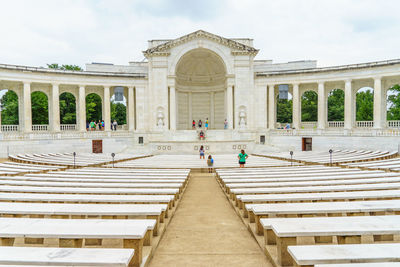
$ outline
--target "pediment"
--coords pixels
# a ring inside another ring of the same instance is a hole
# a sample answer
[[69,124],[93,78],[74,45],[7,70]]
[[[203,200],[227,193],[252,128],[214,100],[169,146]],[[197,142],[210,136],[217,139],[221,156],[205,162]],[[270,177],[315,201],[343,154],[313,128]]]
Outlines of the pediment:
[[142,52],[146,57],[150,57],[156,55],[158,56],[163,55],[168,56],[171,48],[178,46],[193,40],[200,39],[206,39],[228,47],[232,50],[232,54],[240,54],[251,55],[255,56],[259,51],[253,47],[246,45],[234,40],[226,38],[207,32],[203,30],[199,30],[194,32],[172,40],[169,40],[154,47],[150,48]]

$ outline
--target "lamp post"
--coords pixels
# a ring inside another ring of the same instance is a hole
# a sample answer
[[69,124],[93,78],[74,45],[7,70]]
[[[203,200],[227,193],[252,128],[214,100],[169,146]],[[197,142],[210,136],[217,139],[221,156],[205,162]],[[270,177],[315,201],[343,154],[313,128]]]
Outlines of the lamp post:
[[291,161],[291,166],[293,166],[293,151],[290,151]]
[[73,152],[74,161],[73,165],[75,170],[75,162],[76,152]]
[[111,153],[112,159],[112,165],[114,169],[114,161],[115,153]]
[[332,166],[332,156],[333,150],[331,149],[329,150],[330,156],[330,166]]

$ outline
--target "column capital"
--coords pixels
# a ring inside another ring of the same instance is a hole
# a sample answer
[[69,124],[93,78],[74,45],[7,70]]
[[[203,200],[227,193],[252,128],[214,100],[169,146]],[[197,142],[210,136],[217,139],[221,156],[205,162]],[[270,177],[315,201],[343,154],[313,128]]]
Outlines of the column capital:
[[57,87],[61,84],[57,82],[52,82],[54,83],[51,83],[53,87],[56,86],[57,86]]
[[276,84],[274,83],[270,83],[272,84],[267,84],[268,87],[275,87]]
[[104,89],[110,89],[111,86],[103,86]]
[[378,81],[382,80],[382,76],[375,76],[373,77],[374,81],[377,81],[380,80]]
[[128,90],[132,90],[136,87],[134,86],[128,86],[128,88],[127,86]]
[[294,82],[290,84],[294,85],[292,86],[297,86],[297,88],[300,84],[300,82]]
[[325,81],[318,81],[318,83],[317,81],[318,85],[324,85],[325,83]]
[[343,80],[345,81],[344,82],[346,83],[350,83],[354,80],[352,78],[348,78]]
[[87,86],[85,85],[78,85],[80,89],[81,88],[85,88]]

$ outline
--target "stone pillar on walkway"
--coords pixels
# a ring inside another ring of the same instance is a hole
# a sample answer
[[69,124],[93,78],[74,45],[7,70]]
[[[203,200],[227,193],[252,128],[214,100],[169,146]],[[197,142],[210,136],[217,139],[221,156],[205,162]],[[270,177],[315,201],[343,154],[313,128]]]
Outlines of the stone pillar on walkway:
[[[383,116],[384,112],[382,104],[383,94],[381,77],[375,77],[374,80],[374,95],[373,110],[374,128],[379,129],[383,128]],[[386,112],[386,108],[385,106],[385,110]]]
[[23,111],[22,115],[23,115],[22,119],[23,123],[23,127],[21,130],[26,133],[28,133],[32,132],[32,116],[31,97],[31,83],[29,82],[24,82],[23,85],[23,91],[22,95],[23,99],[23,108],[22,106]]
[[318,129],[325,129],[326,125],[327,117],[327,113],[326,115],[327,109],[326,98],[325,91],[324,82],[319,82],[318,85],[318,121],[317,125]]
[[78,130],[81,132],[85,132],[86,130],[86,103],[85,86],[81,85],[79,86],[78,97],[78,112],[77,116],[76,121],[78,125]]
[[268,84],[268,90],[269,94],[268,96],[269,100],[268,107],[268,127],[270,130],[275,129],[276,119],[276,112],[275,86],[274,84],[270,84],[269,86]]
[[345,93],[344,106],[345,104],[344,111],[345,116],[344,119],[344,128],[347,130],[351,130],[355,125],[355,106],[354,95],[352,89],[352,79],[351,81],[350,79],[345,81]]
[[60,130],[60,116],[59,97],[59,85],[57,84],[52,84],[52,89],[50,103],[49,103],[51,108],[49,109],[51,110],[50,115],[51,116],[50,121],[50,130],[53,132],[59,132]]
[[103,102],[104,102],[103,106],[104,114],[104,119],[103,117],[104,123],[105,131],[111,131],[111,125],[110,106],[110,87],[106,86],[104,88],[104,97]]
[[132,132],[133,131],[135,130],[135,111],[134,92],[134,87],[128,87],[128,104],[127,102],[128,108],[128,130]]
[[300,98],[299,85],[300,84],[297,83],[293,84],[293,95],[292,102],[293,106],[292,121],[292,128],[296,129],[300,129]]

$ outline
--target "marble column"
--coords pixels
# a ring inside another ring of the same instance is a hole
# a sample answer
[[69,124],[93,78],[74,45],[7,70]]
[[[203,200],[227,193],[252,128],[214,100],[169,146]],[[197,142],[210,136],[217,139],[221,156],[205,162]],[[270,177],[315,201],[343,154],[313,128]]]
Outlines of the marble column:
[[50,127],[51,131],[55,132],[59,132],[60,130],[60,116],[59,97],[59,85],[57,84],[52,84],[51,103],[50,101],[51,109],[51,115],[50,113],[51,118],[50,120],[51,124]]
[[30,82],[24,82],[23,85],[23,111],[22,116],[23,114],[22,121],[24,122],[22,131],[27,133],[32,132],[32,116],[31,97],[31,86]]
[[210,110],[209,127],[210,129],[214,129],[215,121],[215,103],[214,105],[215,94],[214,92],[210,92]]
[[176,130],[176,91],[174,86],[172,86],[168,87],[170,88],[170,130]]
[[2,132],[1,121],[1,105],[0,108],[0,134]]
[[226,96],[227,106],[227,115],[228,129],[233,129],[233,87],[232,85],[228,85],[227,90]]
[[143,87],[135,87],[135,96],[136,100],[135,101],[136,105],[135,109],[136,117],[136,129],[137,131],[141,131],[145,130],[146,123],[144,115],[145,115],[145,102],[146,98],[145,93],[145,88]]
[[320,129],[325,129],[326,125],[327,118],[326,111],[327,111],[326,106],[327,106],[326,99],[324,84],[324,82],[319,82],[318,85],[318,119],[317,128]]
[[[373,112],[374,128],[381,129],[383,125],[383,120],[382,120],[384,112],[382,104],[383,94],[381,77],[375,77],[374,80],[374,93]],[[386,112],[386,108],[385,106],[385,110]]]
[[78,112],[76,122],[78,125],[78,130],[81,132],[85,132],[86,130],[86,99],[85,86],[81,85],[79,86],[78,97],[78,102],[77,104],[78,108]]
[[345,129],[350,130],[354,127],[355,121],[355,115],[354,110],[355,112],[355,106],[354,95],[352,89],[352,81],[350,80],[346,80],[345,83],[345,90],[344,109],[344,127]]
[[299,85],[298,83],[293,84],[292,106],[293,104],[292,113],[292,128],[296,129],[300,129],[300,96]]
[[104,125],[105,131],[111,131],[111,125],[110,106],[110,87],[106,86],[105,85],[104,90],[103,103],[104,101],[103,108],[103,112],[104,116],[103,121],[104,119]]
[[268,86],[268,96],[269,100],[268,107],[268,128],[271,129],[275,129],[276,119],[276,104],[275,89],[275,85],[273,84],[269,85]]
[[188,92],[188,120],[189,120],[188,124],[190,128],[189,129],[193,128],[192,127],[193,116],[192,111],[192,92]]
[[134,91],[134,87],[128,87],[128,126],[128,130],[130,131],[134,131],[135,129],[135,114]]

